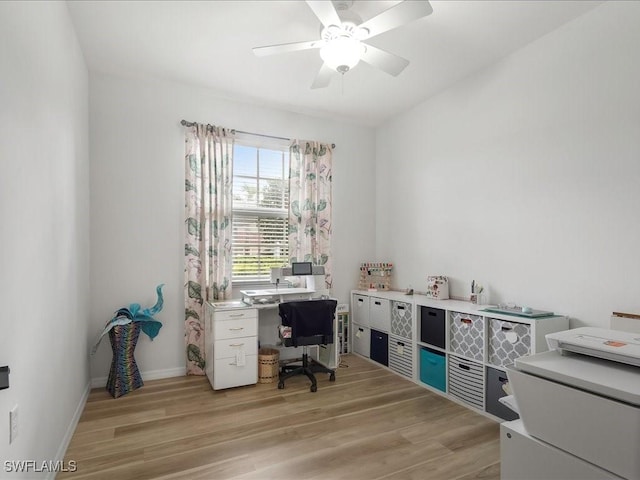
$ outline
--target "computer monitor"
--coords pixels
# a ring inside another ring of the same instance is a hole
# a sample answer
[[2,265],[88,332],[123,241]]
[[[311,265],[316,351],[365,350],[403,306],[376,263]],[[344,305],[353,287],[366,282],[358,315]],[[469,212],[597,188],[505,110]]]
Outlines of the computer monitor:
[[312,275],[312,262],[291,262],[291,276],[301,276]]

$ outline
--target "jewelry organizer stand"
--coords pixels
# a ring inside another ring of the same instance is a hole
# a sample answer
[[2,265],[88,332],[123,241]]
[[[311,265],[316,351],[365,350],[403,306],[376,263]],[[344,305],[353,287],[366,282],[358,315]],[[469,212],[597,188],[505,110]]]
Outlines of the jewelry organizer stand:
[[393,264],[381,262],[367,262],[361,264],[360,269],[359,289],[364,290],[376,290],[387,291],[391,290],[391,279]]

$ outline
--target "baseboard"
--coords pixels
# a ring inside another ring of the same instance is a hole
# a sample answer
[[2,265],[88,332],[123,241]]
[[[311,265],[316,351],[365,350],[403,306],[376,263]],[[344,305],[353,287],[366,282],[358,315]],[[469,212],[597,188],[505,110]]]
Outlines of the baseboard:
[[[155,370],[143,372],[140,372],[143,379],[143,381],[152,380],[175,377],[182,376],[186,376],[186,367],[182,367],[180,368],[167,369],[159,370]],[[106,387],[108,377],[97,377],[91,379],[91,388],[101,388]]]
[[[91,388],[91,383],[88,381],[70,423],[57,451],[53,462],[63,462],[66,452],[74,433],[85,407]],[[58,472],[52,471],[46,475],[47,480],[54,480]]]

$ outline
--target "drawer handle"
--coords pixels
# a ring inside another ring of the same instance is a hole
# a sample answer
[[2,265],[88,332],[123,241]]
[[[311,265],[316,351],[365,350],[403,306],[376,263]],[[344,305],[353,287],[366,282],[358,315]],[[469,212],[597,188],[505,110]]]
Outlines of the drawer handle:
[[377,301],[374,301],[374,304],[377,305],[381,305],[381,302]]
[[230,331],[239,331],[244,329],[244,327],[237,327],[233,328],[229,328]]
[[435,366],[436,364],[437,366],[437,362],[434,360],[428,360],[428,363]]
[[459,368],[469,371],[470,369],[470,367],[466,365],[462,364],[458,364]]
[[400,346],[404,347],[405,345],[405,343],[401,342],[397,342],[397,345]]
[[230,347],[239,347],[244,345],[244,343],[239,343],[235,344],[229,344]]
[[360,303],[364,303],[364,300],[362,299],[358,299],[356,300]]
[[436,316],[436,313],[431,311],[428,311],[428,316]]
[[503,326],[502,325],[501,330],[505,332],[513,330],[512,329],[512,327]]
[[399,310],[405,310],[405,307],[400,305],[399,304],[396,308]]
[[508,381],[508,379],[504,377],[500,377],[499,375],[498,380],[502,383],[507,383]]
[[364,332],[364,331],[362,328],[358,328],[359,333],[360,332]]
[[241,317],[245,315],[244,313],[239,313],[235,314],[231,314],[228,316],[236,318],[237,317]]
[[472,320],[468,318],[464,318],[460,320],[461,322],[462,323],[468,325],[472,324]]

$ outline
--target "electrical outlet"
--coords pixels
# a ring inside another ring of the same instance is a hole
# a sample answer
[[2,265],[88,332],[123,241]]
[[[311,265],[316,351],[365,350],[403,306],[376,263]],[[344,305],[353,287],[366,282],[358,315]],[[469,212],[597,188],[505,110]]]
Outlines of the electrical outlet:
[[10,435],[9,444],[15,441],[18,435],[18,404],[9,412],[10,420]]

